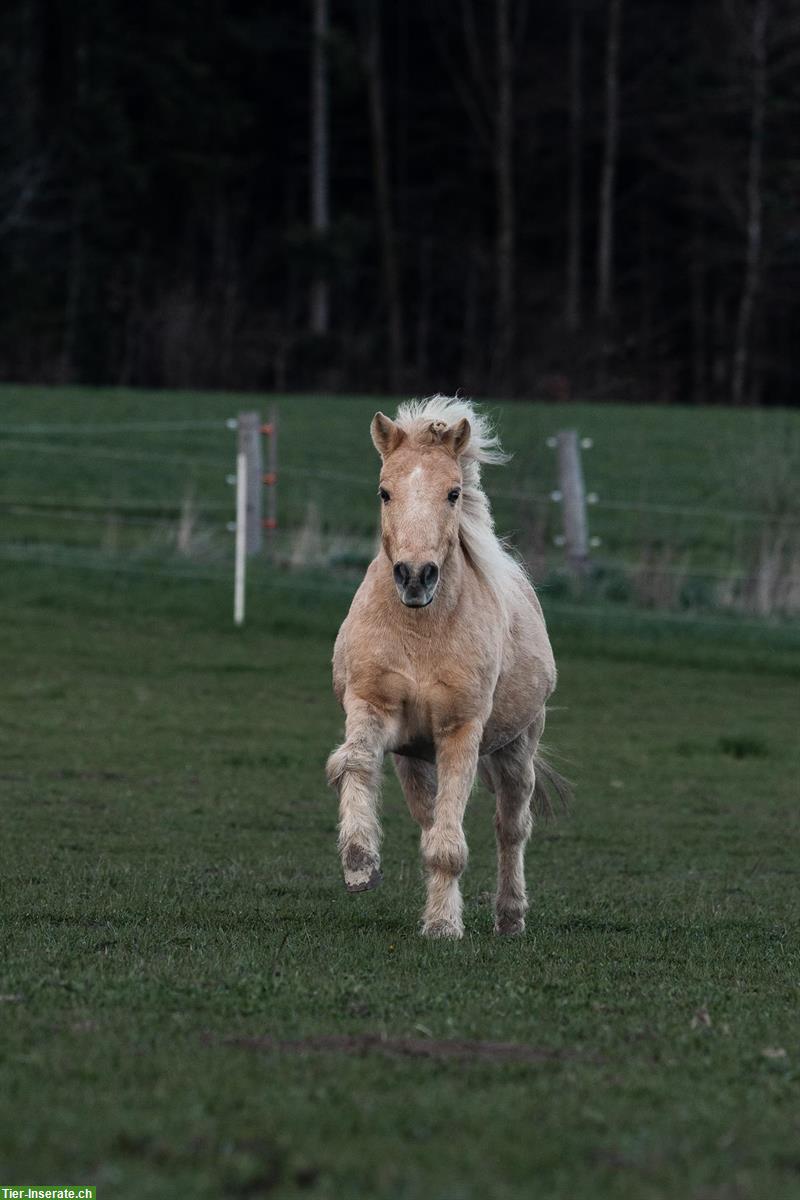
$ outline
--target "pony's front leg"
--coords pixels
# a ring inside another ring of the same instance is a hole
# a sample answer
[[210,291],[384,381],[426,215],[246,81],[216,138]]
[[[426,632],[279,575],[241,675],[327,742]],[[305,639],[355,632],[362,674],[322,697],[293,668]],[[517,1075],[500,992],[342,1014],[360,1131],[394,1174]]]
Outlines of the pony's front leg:
[[434,804],[433,824],[422,831],[421,842],[422,855],[427,877],[427,901],[424,913],[422,931],[426,936],[460,938],[463,934],[462,906],[459,879],[467,864],[468,850],[463,831],[463,817],[476,772],[482,727],[478,722],[469,722],[447,732],[436,739],[438,788]]
[[380,830],[378,807],[383,759],[386,747],[391,738],[392,722],[388,715],[366,702],[346,699],[346,740],[329,757],[326,770],[329,784],[339,793],[339,832],[338,843],[346,887],[349,892],[358,892],[374,889],[382,882],[380,867]]

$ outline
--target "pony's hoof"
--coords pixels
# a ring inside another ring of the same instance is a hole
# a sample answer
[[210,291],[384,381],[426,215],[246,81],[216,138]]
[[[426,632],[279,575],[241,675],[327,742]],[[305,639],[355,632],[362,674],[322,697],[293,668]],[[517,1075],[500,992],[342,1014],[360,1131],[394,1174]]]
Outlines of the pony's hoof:
[[362,847],[356,845],[348,847],[343,856],[343,869],[345,886],[349,893],[358,893],[375,889],[381,884],[383,879],[378,861],[367,853]]
[[348,893],[353,894],[373,890],[380,886],[383,881],[382,872],[378,869],[373,867],[368,877],[364,879],[361,874],[356,874],[346,871],[344,877],[345,885]]
[[424,923],[421,931],[424,937],[435,938],[460,939],[463,935],[463,926],[446,919],[438,919],[433,921]]
[[508,915],[501,915],[496,917],[494,927],[494,932],[499,935],[508,936],[513,936],[522,934],[525,929],[525,922],[524,917],[519,917]]

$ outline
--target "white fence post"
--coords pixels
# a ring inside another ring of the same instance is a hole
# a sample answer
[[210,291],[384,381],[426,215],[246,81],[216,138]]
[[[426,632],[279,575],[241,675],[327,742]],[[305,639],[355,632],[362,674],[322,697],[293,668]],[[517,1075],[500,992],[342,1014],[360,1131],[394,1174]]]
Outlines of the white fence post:
[[243,625],[245,612],[245,587],[247,535],[248,470],[247,455],[241,450],[237,456],[236,489],[235,565],[234,596],[234,621],[237,626]]

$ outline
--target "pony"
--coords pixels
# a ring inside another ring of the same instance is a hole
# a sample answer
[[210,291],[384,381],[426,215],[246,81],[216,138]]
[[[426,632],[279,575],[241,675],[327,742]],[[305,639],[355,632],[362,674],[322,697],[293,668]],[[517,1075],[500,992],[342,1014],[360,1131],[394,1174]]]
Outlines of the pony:
[[440,395],[400,405],[394,420],[378,411],[371,422],[371,437],[380,458],[381,541],[335,640],[332,687],[346,714],[345,740],[327,759],[327,780],[340,797],[338,846],[347,890],[357,894],[381,884],[379,797],[384,756],[390,752],[411,815],[421,828],[420,847],[428,891],[420,931],[428,937],[461,938],[464,932],[460,879],[469,858],[462,818],[477,774],[496,799],[497,887],[494,905],[495,933],[520,934],[528,907],[523,854],[532,829],[532,807],[549,812],[549,791],[566,801],[570,788],[539,752],[547,702],[556,685],[556,668],[541,606],[524,568],[496,535],[488,499],[481,485],[480,465],[508,461],[488,420],[470,401]]

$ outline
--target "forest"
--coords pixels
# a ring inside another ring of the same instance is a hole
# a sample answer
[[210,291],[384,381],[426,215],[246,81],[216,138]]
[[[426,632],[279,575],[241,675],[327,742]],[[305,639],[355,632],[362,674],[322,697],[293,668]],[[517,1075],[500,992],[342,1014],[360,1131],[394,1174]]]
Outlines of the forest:
[[800,8],[789,0],[570,0],[557,6],[525,0],[141,0],[7,0],[2,13],[0,108],[0,378],[11,381],[215,389],[431,393],[693,404],[794,405],[799,366]]

